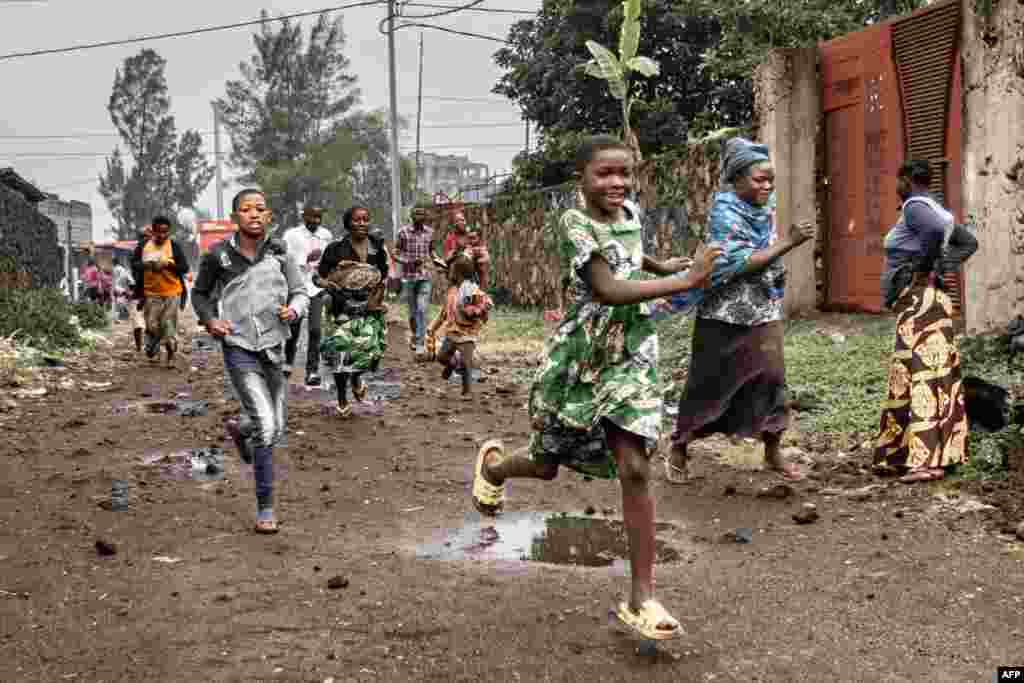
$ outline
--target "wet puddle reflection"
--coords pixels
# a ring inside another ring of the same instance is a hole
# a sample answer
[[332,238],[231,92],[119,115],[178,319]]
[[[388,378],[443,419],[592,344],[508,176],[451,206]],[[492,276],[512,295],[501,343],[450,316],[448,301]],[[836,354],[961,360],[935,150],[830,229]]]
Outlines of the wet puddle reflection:
[[[470,522],[444,540],[419,546],[416,550],[416,557],[424,559],[453,560],[475,559],[527,561],[576,566],[626,568],[628,545],[622,520],[597,517],[533,512],[529,513],[506,513],[497,518]],[[662,539],[656,539],[656,563],[675,562],[680,559],[680,553]],[[672,524],[658,523],[655,531],[662,533],[675,529]]]

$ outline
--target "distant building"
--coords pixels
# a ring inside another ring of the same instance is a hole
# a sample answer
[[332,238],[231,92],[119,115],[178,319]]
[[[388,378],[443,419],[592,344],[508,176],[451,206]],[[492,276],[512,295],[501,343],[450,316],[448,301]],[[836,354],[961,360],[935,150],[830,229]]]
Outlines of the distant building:
[[67,227],[69,220],[71,224],[71,241],[73,248],[80,248],[92,240],[93,230],[92,212],[90,203],[74,200],[63,201],[56,194],[50,194],[38,204],[38,211],[50,219],[56,224],[58,241],[62,247],[67,241]]
[[451,197],[458,195],[461,189],[486,183],[489,176],[489,167],[485,164],[472,162],[467,156],[434,154],[421,152],[418,177],[420,191],[432,196],[441,191]]

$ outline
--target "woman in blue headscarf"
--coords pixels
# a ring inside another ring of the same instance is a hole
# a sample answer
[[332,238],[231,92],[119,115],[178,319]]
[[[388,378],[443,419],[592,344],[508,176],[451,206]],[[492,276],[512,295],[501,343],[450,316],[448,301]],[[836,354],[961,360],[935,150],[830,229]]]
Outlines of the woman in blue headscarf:
[[777,233],[771,202],[775,175],[766,146],[735,137],[726,144],[719,189],[711,206],[704,243],[723,248],[723,255],[716,262],[709,290],[691,290],[672,302],[677,309],[696,305],[697,311],[687,383],[681,400],[671,452],[666,460],[666,478],[673,484],[686,480],[689,442],[715,433],[761,437],[765,445],[765,464],[788,480],[799,480],[803,475],[795,464],[783,461],[779,448],[788,420],[784,397],[783,308],[785,269],[781,256],[813,238],[815,228],[810,222],[793,225],[781,240]]

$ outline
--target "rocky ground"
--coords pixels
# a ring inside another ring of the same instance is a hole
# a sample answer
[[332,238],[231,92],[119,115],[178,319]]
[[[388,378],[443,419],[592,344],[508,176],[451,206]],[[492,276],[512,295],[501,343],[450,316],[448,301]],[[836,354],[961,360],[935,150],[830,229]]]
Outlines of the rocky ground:
[[[657,568],[658,592],[688,632],[652,657],[637,656],[635,640],[608,626],[607,609],[626,584],[617,486],[564,473],[554,482],[514,482],[506,515],[496,526],[482,522],[469,503],[473,458],[481,439],[498,435],[517,447],[527,441],[526,387],[507,380],[534,360],[516,353],[484,354],[485,376],[473,402],[460,402],[456,385],[442,385],[435,368],[412,362],[400,326],[393,326],[385,373],[375,388],[381,400],[346,422],[330,416],[330,397],[293,387],[288,445],[277,452],[279,536],[253,535],[252,469],[242,466],[226,442],[221,420],[237,409],[225,396],[219,355],[184,352],[170,370],[134,354],[123,327],[94,353],[75,356],[0,399],[0,680],[7,681],[922,681],[990,681],[998,665],[1020,664],[1024,645],[1024,548],[1011,534],[1024,515],[1020,496],[1024,463],[1015,456],[1010,482],[905,486],[870,476],[866,451],[841,452],[811,435],[790,434],[789,451],[814,471],[811,480],[789,487],[760,468],[755,444],[709,440],[696,450],[693,482],[675,488],[655,474],[662,562]],[[223,473],[193,471],[189,449],[224,448]],[[128,509],[109,509],[114,480],[128,483]]]

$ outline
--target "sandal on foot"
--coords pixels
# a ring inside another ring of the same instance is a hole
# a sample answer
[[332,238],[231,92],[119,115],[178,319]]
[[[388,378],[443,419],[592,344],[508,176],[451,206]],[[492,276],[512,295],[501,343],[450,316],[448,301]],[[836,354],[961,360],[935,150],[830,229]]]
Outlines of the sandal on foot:
[[[620,601],[613,612],[621,623],[636,632],[644,638],[651,640],[666,640],[678,637],[683,633],[682,627],[676,619],[670,615],[661,603],[654,599],[649,599],[642,603],[639,610],[632,609],[627,601]],[[669,628],[658,628],[668,624]]]
[[486,456],[496,450],[503,458],[505,451],[502,441],[492,440],[484,443],[480,449],[477,456],[472,493],[472,500],[475,508],[482,514],[488,516],[495,516],[503,508],[505,483],[499,486],[490,483],[484,478],[483,469]]
[[665,477],[667,482],[673,485],[683,485],[689,482],[689,475],[688,468],[675,465],[671,462],[671,456],[664,457]]
[[275,534],[279,532],[279,528],[272,511],[268,512],[261,511],[257,514],[257,518],[254,529],[255,533],[262,534]]
[[357,383],[353,383],[352,390],[353,396],[357,402],[363,402],[366,400],[368,389],[365,383],[360,379]]
[[344,406],[337,406],[335,412],[337,417],[344,419],[346,419],[352,416],[352,407],[349,403]]
[[898,479],[902,483],[909,484],[923,482],[942,480],[945,474],[944,470],[940,468],[920,468],[911,471]]

